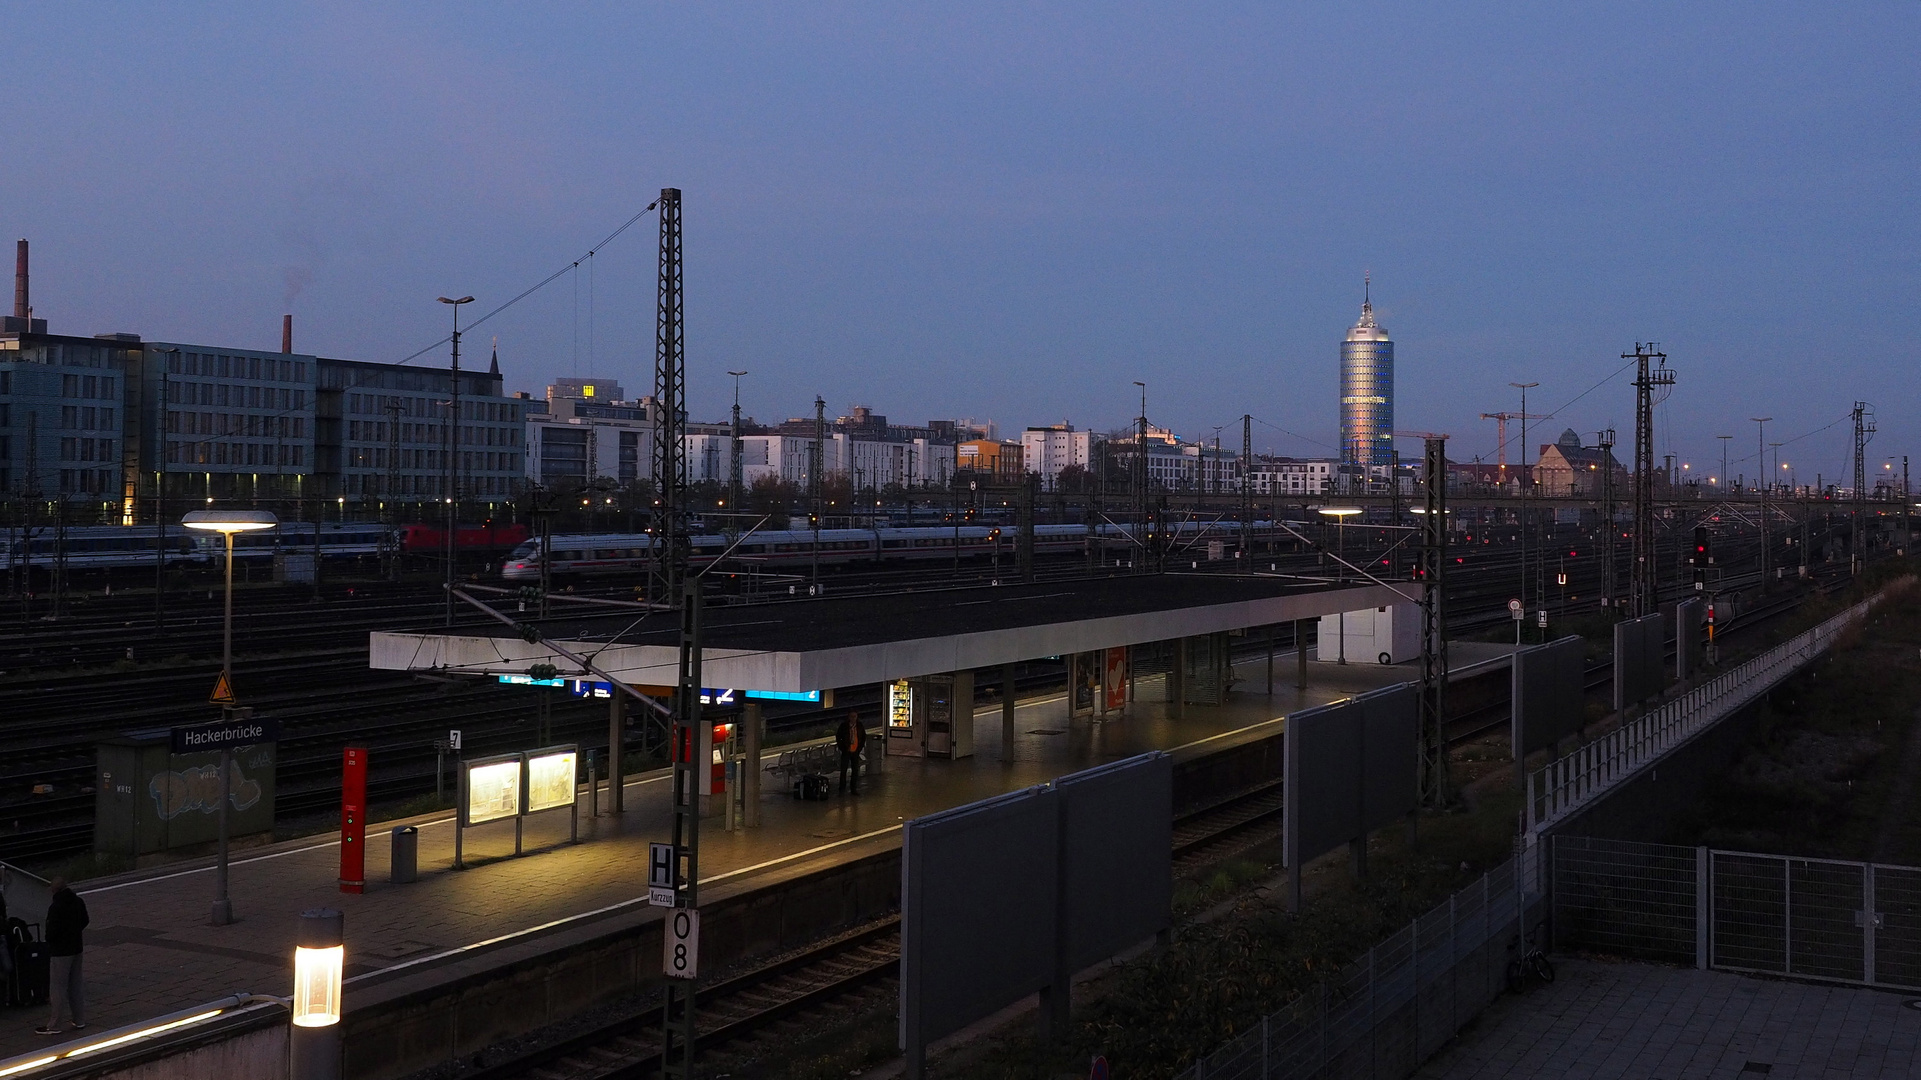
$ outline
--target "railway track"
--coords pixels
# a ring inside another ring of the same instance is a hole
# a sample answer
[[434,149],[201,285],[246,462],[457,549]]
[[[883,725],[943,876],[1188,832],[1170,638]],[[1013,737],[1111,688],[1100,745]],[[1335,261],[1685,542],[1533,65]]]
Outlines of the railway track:
[[[899,916],[889,916],[699,988],[697,995],[697,1046],[703,1054],[734,1047],[789,1025],[800,1034],[810,1013],[826,1007],[846,1008],[858,994],[890,997],[898,981]],[[658,1074],[662,1041],[658,1003],[627,1010],[542,1047],[459,1073],[460,1080],[640,1080]],[[1269,839],[1262,827],[1278,819],[1280,786],[1271,783],[1174,822],[1174,875],[1178,879],[1198,867]]]

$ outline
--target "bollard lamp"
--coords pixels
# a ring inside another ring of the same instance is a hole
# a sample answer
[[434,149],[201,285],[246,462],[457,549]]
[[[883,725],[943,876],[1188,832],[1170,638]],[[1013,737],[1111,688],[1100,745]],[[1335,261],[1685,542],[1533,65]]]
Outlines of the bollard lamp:
[[342,987],[344,970],[343,918],[341,911],[322,908],[300,913],[294,960],[294,990],[291,1003],[292,1019],[288,1050],[288,1080],[340,1080],[342,1073]]

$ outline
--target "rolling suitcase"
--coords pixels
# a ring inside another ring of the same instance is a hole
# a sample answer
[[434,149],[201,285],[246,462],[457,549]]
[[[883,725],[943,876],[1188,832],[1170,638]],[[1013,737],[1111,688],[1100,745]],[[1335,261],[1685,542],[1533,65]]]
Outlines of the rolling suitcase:
[[794,783],[794,795],[805,801],[827,801],[830,789],[828,777],[824,774],[811,773],[798,776]]
[[12,964],[6,978],[5,1001],[14,1007],[47,1004],[50,985],[50,962],[46,943],[35,940],[38,926],[16,917],[6,920],[4,938],[0,946],[9,949]]

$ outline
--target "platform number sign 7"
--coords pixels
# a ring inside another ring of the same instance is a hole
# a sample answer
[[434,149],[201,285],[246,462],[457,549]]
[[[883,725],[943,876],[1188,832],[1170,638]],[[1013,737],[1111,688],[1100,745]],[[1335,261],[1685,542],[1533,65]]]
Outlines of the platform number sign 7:
[[669,912],[664,935],[664,974],[671,978],[694,980],[697,976],[699,931],[699,911],[692,908],[675,908]]

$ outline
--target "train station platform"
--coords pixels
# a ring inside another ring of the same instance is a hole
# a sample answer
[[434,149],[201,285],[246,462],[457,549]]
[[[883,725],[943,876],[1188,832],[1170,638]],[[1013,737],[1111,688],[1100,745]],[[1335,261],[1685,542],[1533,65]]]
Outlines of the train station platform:
[[[239,992],[286,994],[298,912],[320,906],[344,911],[350,1021],[356,1003],[409,988],[474,979],[488,965],[521,964],[565,935],[646,914],[647,843],[667,839],[669,775],[665,770],[626,779],[624,814],[594,817],[585,787],[578,802],[580,844],[568,844],[569,816],[563,809],[525,819],[524,855],[514,859],[511,820],[469,828],[463,842],[468,869],[454,871],[454,826],[449,812],[369,827],[366,892],[346,895],[337,889],[339,841],[325,835],[236,853],[229,872],[236,923],[221,928],[207,925],[214,876],[206,859],[83,882],[76,887],[92,913],[85,958],[89,1028],[96,1033]],[[795,878],[899,846],[903,821],[1155,748],[1203,754],[1222,740],[1296,710],[1411,677],[1407,667],[1311,662],[1308,689],[1294,687],[1292,657],[1280,656],[1272,695],[1265,692],[1265,657],[1237,664],[1239,687],[1221,706],[1177,706],[1146,700],[1100,721],[1069,719],[1063,692],[1017,702],[1012,748],[1003,753],[1001,708],[990,704],[975,711],[976,754],[963,759],[888,758],[864,778],[859,797],[837,794],[826,802],[800,802],[771,778],[763,786],[761,827],[728,831],[719,811],[703,818],[701,849],[703,905],[736,889]],[[0,1011],[0,1063],[56,1042],[31,1033],[46,1013],[37,1008]],[[402,823],[419,826],[419,881],[389,884],[390,831]],[[1455,666],[1480,668],[1500,658],[1499,646],[1463,646]],[[1154,697],[1155,676],[1140,679],[1141,699]],[[769,750],[762,767],[776,765],[780,751]]]

